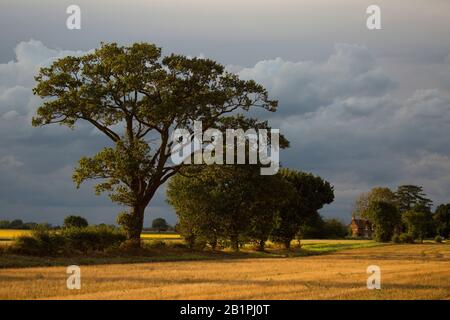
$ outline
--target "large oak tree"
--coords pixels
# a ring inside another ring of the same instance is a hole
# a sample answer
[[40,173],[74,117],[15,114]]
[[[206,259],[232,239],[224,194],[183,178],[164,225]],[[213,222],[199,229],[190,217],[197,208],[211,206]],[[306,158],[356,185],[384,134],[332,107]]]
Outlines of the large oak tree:
[[174,129],[183,128],[193,131],[193,120],[202,120],[204,129],[220,126],[223,117],[233,112],[246,111],[255,106],[275,112],[277,102],[269,99],[266,89],[253,81],[242,81],[235,75],[225,71],[223,66],[209,59],[191,58],[173,54],[162,58],[161,49],[152,44],[136,43],[130,46],[121,46],[113,44],[103,44],[97,50],[80,57],[68,56],[56,61],[50,66],[41,69],[36,77],[37,84],[33,93],[45,99],[32,122],[35,127],[55,123],[75,128],[78,121],[86,121],[112,141],[112,147],[106,147],[94,156],[81,158],[72,178],[78,187],[86,180],[101,179],[96,186],[96,193],[108,192],[113,201],[130,207],[129,211],[121,214],[118,221],[125,229],[131,244],[139,246],[145,210],[159,186],[179,171],[182,165],[170,163],[171,133]]

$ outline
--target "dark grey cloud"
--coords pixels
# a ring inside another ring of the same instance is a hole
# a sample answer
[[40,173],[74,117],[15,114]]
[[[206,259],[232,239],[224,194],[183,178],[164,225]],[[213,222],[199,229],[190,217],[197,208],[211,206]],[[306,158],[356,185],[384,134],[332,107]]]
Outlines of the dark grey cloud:
[[[39,222],[48,221],[54,223],[61,223],[65,215],[76,213],[85,216],[92,222],[101,222],[114,223],[117,213],[124,209],[111,203],[107,196],[95,196],[92,191],[93,183],[87,183],[77,190],[71,178],[73,169],[81,156],[94,154],[109,144],[109,141],[88,125],[81,123],[73,130],[58,125],[36,128],[31,127],[31,119],[41,101],[32,94],[35,74],[39,68],[62,56],[83,54],[81,51],[70,51],[49,49],[41,41],[31,40],[17,44],[15,51],[16,55],[15,60],[0,65],[0,219],[20,218]],[[175,219],[171,209],[166,205],[161,190],[149,209],[153,213],[150,218],[157,214],[165,216],[173,223]]]

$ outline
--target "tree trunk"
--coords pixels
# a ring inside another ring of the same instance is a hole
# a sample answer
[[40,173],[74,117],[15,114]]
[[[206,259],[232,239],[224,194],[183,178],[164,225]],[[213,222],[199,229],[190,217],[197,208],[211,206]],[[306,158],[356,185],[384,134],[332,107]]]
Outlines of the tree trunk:
[[265,242],[264,240],[260,240],[258,244],[257,252],[258,251],[259,251],[263,252],[265,249]]
[[146,205],[139,204],[132,207],[129,213],[124,213],[119,216],[118,223],[124,227],[126,234],[128,247],[140,248],[141,244],[141,235],[143,227],[144,215]]
[[238,236],[232,236],[230,237],[232,249],[236,252],[239,252],[239,243]]
[[218,242],[216,237],[213,237],[209,242],[210,245],[212,250],[215,251],[217,247]]
[[293,239],[285,239],[284,243],[285,249],[290,250],[291,246],[291,240]]
[[143,228],[144,216],[145,206],[138,206],[140,205],[133,207],[132,214],[133,216],[135,221],[132,225],[132,227],[129,232],[128,239],[133,245],[133,247],[135,247],[140,248],[141,244],[141,235]]

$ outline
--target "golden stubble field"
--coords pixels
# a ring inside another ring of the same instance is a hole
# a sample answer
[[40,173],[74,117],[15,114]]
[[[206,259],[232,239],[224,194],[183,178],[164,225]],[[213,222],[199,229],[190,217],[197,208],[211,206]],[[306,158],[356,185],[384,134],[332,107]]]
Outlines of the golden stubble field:
[[[450,299],[450,244],[424,244],[422,245],[395,245],[349,250],[326,255],[292,258],[279,258],[203,261],[170,262],[135,264],[82,266],[81,271],[82,290],[67,290],[66,285],[67,276],[65,267],[53,267],[0,270],[0,299],[201,299]],[[368,290],[366,286],[367,277],[366,270],[368,266],[376,264],[381,268],[381,290]]]

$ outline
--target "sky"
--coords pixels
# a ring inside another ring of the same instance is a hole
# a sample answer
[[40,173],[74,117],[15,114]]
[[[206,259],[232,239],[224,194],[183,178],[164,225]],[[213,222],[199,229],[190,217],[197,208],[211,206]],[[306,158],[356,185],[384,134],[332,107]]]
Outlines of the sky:
[[[326,217],[336,217],[348,222],[351,216],[353,202],[358,195],[376,186],[396,187],[402,184],[422,185],[435,204],[450,202],[450,26],[450,1],[442,0],[270,0],[131,0],[127,1],[45,0],[36,1],[0,0],[0,219],[17,219],[58,224],[69,214],[83,215],[92,223],[114,223],[118,212],[124,209],[111,203],[108,197],[93,195],[92,184],[86,183],[77,190],[71,179],[72,171],[81,156],[93,155],[105,145],[106,139],[85,124],[74,130],[57,126],[33,128],[30,122],[41,100],[33,95],[34,77],[38,69],[65,55],[82,54],[99,46],[100,42],[117,42],[124,45],[139,41],[151,42],[163,48],[163,54],[178,53],[215,59],[244,79],[253,79],[265,86],[272,97],[280,100],[277,113],[259,114],[291,141],[291,147],[281,153],[281,165],[320,175],[335,187],[335,201],[320,211]],[[175,223],[177,217],[165,201],[164,186],[152,201],[146,213],[146,226],[156,217],[164,217],[171,223]],[[67,30],[66,25],[66,7],[76,3],[81,9],[81,30]],[[366,26],[366,8],[373,4],[380,5],[382,30],[368,30]]]

